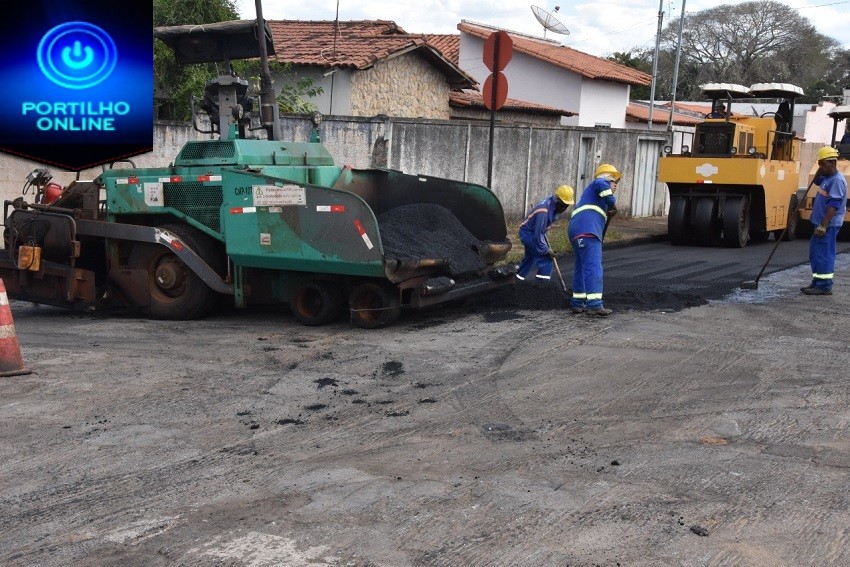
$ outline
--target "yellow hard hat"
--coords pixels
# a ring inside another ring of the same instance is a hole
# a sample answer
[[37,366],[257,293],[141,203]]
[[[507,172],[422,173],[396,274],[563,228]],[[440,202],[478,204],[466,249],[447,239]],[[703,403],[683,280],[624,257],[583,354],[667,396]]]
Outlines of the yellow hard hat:
[[605,176],[609,180],[614,180],[619,181],[621,175],[617,169],[612,165],[604,163],[598,166],[593,177],[597,178],[601,176]]
[[817,161],[828,160],[837,160],[839,154],[837,149],[833,147],[829,146],[824,146],[818,150],[817,155]]
[[574,190],[571,186],[565,185],[561,185],[556,189],[554,194],[558,197],[561,202],[567,205],[571,205],[575,203],[574,194]]

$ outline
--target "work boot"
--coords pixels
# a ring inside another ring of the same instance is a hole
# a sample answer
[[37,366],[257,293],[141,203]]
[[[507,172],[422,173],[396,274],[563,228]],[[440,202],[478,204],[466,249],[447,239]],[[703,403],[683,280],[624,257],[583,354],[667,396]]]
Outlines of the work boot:
[[811,287],[807,288],[804,288],[801,290],[804,294],[809,295],[832,295],[832,291],[830,289],[826,289],[815,287]]
[[800,290],[803,293],[807,293],[807,290],[814,289],[815,286],[810,284],[810,285],[805,287],[801,287]]
[[587,310],[583,307],[579,307],[573,306],[571,308],[571,312],[574,314],[580,314],[585,312]]
[[614,312],[610,309],[602,307],[598,308],[592,309],[587,309],[585,313],[589,316],[595,316],[604,317],[609,315]]

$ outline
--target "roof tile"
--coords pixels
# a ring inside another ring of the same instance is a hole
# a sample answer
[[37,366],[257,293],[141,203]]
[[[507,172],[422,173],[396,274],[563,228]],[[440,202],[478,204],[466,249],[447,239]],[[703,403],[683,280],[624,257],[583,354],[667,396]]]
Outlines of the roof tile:
[[[626,116],[640,122],[647,122],[649,118],[649,106],[632,103],[627,106]],[[669,107],[659,107],[657,104],[653,109],[652,124],[664,124],[668,123],[670,115]],[[674,112],[673,115],[673,124],[684,126],[694,126],[702,122],[702,119]]]
[[272,33],[277,61],[303,65],[348,68],[362,70],[369,68],[379,61],[414,50],[445,73],[450,84],[458,88],[476,85],[474,79],[446,58],[444,54],[426,42],[426,36],[419,34],[408,34],[393,22],[380,20],[366,21],[324,21],[277,20],[268,22]]
[[425,36],[428,43],[443,53],[448,60],[457,65],[459,64],[460,34],[429,34]]

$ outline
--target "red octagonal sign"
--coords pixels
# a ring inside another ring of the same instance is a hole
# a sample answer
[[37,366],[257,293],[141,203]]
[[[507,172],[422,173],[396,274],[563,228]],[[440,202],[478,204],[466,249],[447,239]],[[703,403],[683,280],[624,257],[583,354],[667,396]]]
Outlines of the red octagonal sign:
[[485,64],[490,71],[502,71],[508,63],[512,57],[513,43],[511,38],[507,32],[503,31],[498,31],[490,34],[484,43],[483,54],[483,60]]

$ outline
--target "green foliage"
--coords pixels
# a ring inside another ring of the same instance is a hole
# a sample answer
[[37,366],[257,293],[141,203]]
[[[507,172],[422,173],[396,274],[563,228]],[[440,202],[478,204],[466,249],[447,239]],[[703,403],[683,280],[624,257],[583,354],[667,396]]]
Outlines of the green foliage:
[[[171,50],[157,39],[154,46],[154,66],[156,115],[158,119],[187,121],[191,119],[191,98],[193,93],[197,99],[202,96],[206,83],[217,75],[231,71],[215,64],[178,65]],[[153,0],[154,26],[167,26],[210,23],[240,19],[233,0]],[[308,113],[315,110],[315,106],[304,100],[322,93],[321,87],[315,86],[312,79],[294,76],[291,65],[270,61],[269,65],[273,76],[277,77],[276,85],[280,90],[278,101],[282,112]],[[258,60],[232,62],[234,72],[245,78],[260,77],[260,65]]]
[[294,77],[290,80],[284,80],[277,99],[281,112],[292,113],[310,113],[317,109],[316,105],[304,100],[304,97],[312,98],[324,92],[322,87],[314,84],[313,79],[302,77],[298,78]]
[[[652,69],[651,57],[647,58],[645,53],[635,49],[624,52],[615,52],[607,57],[607,59],[625,66],[631,68],[644,72],[651,75]],[[650,98],[651,87],[647,86],[632,86],[630,90],[630,98],[634,100],[646,100]]]
[[[292,64],[269,61],[270,74],[275,78],[275,87],[278,91],[277,101],[281,113],[299,113],[306,114],[316,110],[316,106],[305,99],[317,96],[324,92],[322,87],[315,85],[313,79],[299,76],[294,72]],[[253,78],[252,83],[259,84],[260,68],[260,60],[242,60],[234,63],[234,69],[240,76]]]
[[153,0],[154,27],[211,23],[238,19],[239,17],[234,0]]
[[[190,98],[193,93],[200,96],[206,83],[215,73],[214,65],[202,65],[180,66],[176,62],[172,51],[157,39],[154,46],[154,72],[156,117],[162,119],[187,120],[191,118]],[[234,0],[153,0],[153,18],[155,27],[193,24],[200,24],[239,19]]]

